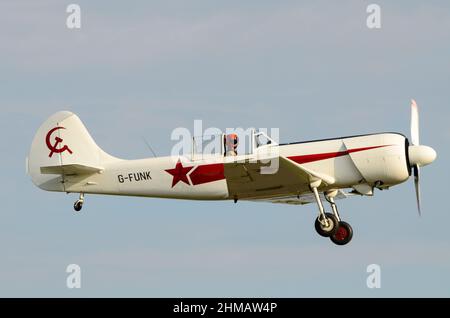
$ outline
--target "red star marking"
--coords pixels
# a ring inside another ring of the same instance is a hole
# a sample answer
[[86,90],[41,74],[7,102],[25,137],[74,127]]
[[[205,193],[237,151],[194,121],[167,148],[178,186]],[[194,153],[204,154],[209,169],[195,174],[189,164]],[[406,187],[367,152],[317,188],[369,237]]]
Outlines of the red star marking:
[[180,160],[179,160],[176,165],[177,166],[173,169],[164,170],[173,176],[172,187],[172,188],[180,181],[184,182],[186,184],[190,185],[188,180],[187,175],[189,172],[193,167],[183,167],[183,166]]

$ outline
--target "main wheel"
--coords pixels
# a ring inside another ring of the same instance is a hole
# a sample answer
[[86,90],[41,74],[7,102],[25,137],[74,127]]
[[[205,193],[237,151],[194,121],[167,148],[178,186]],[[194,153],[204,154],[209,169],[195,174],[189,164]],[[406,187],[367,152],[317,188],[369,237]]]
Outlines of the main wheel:
[[74,210],[78,212],[81,211],[83,204],[84,203],[80,201],[76,201],[74,204]]
[[337,219],[333,214],[329,213],[325,213],[326,217],[328,221],[328,226],[324,226],[319,220],[319,218],[316,219],[315,224],[315,228],[318,234],[324,237],[329,237],[335,233],[337,229],[339,223]]
[[353,231],[351,226],[347,223],[342,221],[338,224],[337,230],[334,234],[330,236],[331,241],[336,244],[339,245],[343,245],[348,244],[351,240],[353,235]]

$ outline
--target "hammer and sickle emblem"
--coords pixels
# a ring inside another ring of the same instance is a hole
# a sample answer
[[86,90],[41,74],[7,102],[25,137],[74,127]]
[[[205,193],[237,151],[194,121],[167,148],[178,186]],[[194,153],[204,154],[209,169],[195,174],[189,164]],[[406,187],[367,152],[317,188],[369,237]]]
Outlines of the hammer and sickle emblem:
[[66,145],[60,148],[56,147],[64,140],[57,136],[55,137],[55,141],[53,145],[51,143],[50,139],[52,134],[56,131],[60,129],[66,129],[63,127],[55,127],[47,133],[46,140],[46,144],[49,150],[51,151],[49,155],[50,159],[52,157],[54,153],[62,153],[66,151],[67,151],[71,154],[73,153],[70,148]]

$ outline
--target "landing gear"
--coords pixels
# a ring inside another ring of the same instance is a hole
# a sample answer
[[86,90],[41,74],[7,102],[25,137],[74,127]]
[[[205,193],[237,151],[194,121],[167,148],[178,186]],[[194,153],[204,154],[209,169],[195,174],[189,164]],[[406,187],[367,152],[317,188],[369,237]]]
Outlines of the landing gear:
[[84,200],[84,194],[82,193],[80,193],[80,196],[78,200],[76,202],[75,200],[74,206],[74,210],[78,212],[81,211],[81,210],[83,206]]
[[329,237],[336,232],[338,223],[338,219],[334,215],[329,213],[325,213],[323,205],[316,187],[311,187],[319,209],[319,215],[315,222],[315,228],[318,234],[324,237]]
[[325,198],[330,204],[334,215],[338,221],[337,227],[335,232],[330,236],[330,240],[334,243],[338,245],[344,245],[348,244],[351,240],[353,235],[353,231],[351,226],[346,222],[342,221],[339,215],[337,207],[334,200],[334,196],[336,196],[337,192],[336,190],[325,193]]
[[329,237],[332,242],[338,245],[343,245],[348,244],[351,240],[353,235],[353,231],[351,226],[347,223],[341,220],[334,199],[338,192],[337,190],[328,191],[324,193],[325,199],[331,204],[332,213],[325,213],[323,205],[317,189],[320,183],[310,186],[313,193],[319,209],[319,215],[315,222],[315,228],[318,234],[324,237]]
[[346,222],[340,221],[337,230],[334,234],[330,236],[330,240],[334,243],[338,245],[344,245],[350,242],[352,238],[353,234],[353,231],[351,226]]
[[316,219],[315,224],[315,228],[317,232],[320,236],[326,237],[330,237],[331,236],[337,231],[337,227],[338,223],[339,223],[334,215],[330,213],[325,213],[327,220],[328,225],[324,225],[324,221],[320,222],[320,216]]

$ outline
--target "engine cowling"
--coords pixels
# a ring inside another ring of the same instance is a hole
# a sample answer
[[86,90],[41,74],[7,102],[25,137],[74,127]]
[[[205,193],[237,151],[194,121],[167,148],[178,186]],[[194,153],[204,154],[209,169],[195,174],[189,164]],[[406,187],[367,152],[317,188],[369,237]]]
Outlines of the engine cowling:
[[[383,133],[373,135],[348,138],[344,140],[344,144],[349,151],[350,158],[363,178],[362,182],[370,186],[375,186],[380,188],[387,187],[401,183],[407,180],[410,174],[410,169],[408,156],[405,150],[405,146],[408,142],[406,137],[400,134],[394,133]],[[351,149],[360,149],[367,148],[367,151],[351,152]]]

